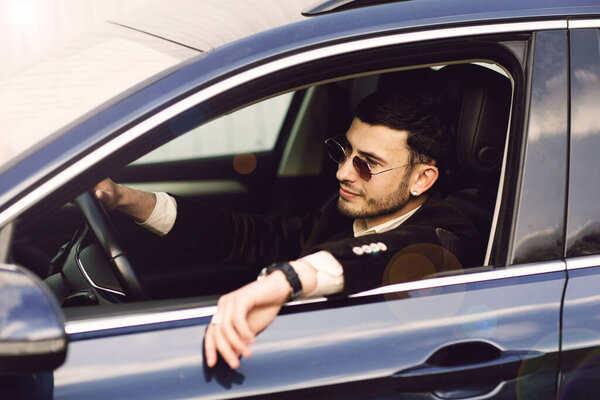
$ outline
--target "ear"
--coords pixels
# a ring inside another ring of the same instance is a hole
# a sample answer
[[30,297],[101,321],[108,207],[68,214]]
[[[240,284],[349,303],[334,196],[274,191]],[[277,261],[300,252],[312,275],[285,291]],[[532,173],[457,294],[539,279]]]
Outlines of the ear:
[[412,185],[410,189],[411,194],[416,197],[421,195],[431,188],[437,180],[439,176],[439,172],[437,168],[433,165],[422,164],[417,167],[417,171],[418,175],[417,178]]

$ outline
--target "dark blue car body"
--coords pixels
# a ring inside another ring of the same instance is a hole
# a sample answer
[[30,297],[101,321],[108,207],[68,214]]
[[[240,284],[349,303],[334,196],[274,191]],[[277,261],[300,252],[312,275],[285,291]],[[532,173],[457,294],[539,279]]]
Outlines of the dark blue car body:
[[[600,249],[595,240],[600,219],[598,167],[600,90],[600,4],[597,0],[521,1],[414,0],[391,2],[313,16],[218,47],[141,84],[74,122],[2,167],[0,182],[0,225],[6,229],[66,202],[90,187],[116,164],[122,166],[199,124],[264,98],[334,80],[401,67],[456,63],[461,60],[492,60],[507,70],[512,82],[511,117],[492,229],[484,265],[461,273],[396,284],[342,299],[301,301],[286,305],[272,325],[259,335],[251,358],[243,359],[237,372],[221,364],[210,370],[203,361],[203,333],[215,309],[215,298],[170,299],[88,307],[63,308],[68,346],[65,363],[53,371],[14,371],[0,377],[0,396],[61,399],[236,398],[254,397],[295,398],[517,399],[592,399],[600,390],[596,374],[600,365]],[[213,172],[230,161],[218,157],[202,161],[194,172],[181,172],[177,179],[211,180],[234,177]],[[277,161],[268,154],[257,154],[261,168],[276,168]],[[250,175],[241,181],[262,188]],[[0,324],[0,344],[7,339]],[[147,181],[171,179],[165,174]],[[11,286],[0,286],[0,293],[7,293]]]

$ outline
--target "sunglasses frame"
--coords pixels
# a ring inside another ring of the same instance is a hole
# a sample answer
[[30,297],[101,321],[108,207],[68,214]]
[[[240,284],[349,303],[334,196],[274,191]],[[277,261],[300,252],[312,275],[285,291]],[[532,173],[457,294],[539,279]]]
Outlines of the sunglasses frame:
[[[329,157],[334,161],[340,165],[346,162],[351,157],[354,169],[360,178],[367,182],[375,175],[377,175],[397,169],[416,164],[418,163],[411,163],[377,172],[372,172],[370,164],[358,156],[347,155],[346,153],[347,147],[345,147],[334,138],[329,138],[324,141]],[[344,159],[337,160],[332,154],[330,150],[335,145],[341,149]]]

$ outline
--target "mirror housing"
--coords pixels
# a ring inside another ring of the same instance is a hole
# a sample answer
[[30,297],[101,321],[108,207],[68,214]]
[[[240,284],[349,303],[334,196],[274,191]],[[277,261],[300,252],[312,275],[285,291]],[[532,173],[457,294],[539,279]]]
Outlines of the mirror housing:
[[65,331],[63,314],[52,294],[37,277],[23,268],[14,265],[0,264],[0,376],[24,374],[47,371],[51,371],[62,365],[66,357],[67,345],[67,336]]

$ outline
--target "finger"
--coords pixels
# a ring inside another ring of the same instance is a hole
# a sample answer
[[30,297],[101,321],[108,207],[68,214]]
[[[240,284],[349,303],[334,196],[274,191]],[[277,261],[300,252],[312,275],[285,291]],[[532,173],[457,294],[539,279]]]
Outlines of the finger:
[[216,348],[214,340],[214,330],[212,325],[209,325],[205,333],[204,343],[206,362],[209,367],[214,367],[217,361],[217,357]]
[[111,193],[111,192],[99,189],[95,191],[95,194],[99,201],[104,205],[109,205],[111,202],[113,197]]
[[215,342],[218,352],[233,369],[237,368],[239,365],[239,357],[242,352],[237,350],[234,344],[236,342],[235,333],[232,334],[233,330],[231,323],[231,315],[235,305],[233,294],[230,293],[219,298],[217,306],[221,321],[218,325],[213,325]]
[[243,355],[249,357],[251,354],[249,347],[241,339],[236,328],[237,322],[233,320],[234,312],[239,311],[238,313],[243,315],[242,320],[246,314],[244,304],[239,301],[239,297],[234,294],[228,294],[230,295],[223,296],[219,302],[219,309],[222,314],[223,320],[220,326],[220,332],[233,350],[238,356]]
[[216,326],[214,337],[216,346],[218,352],[232,369],[237,369],[239,366],[239,356],[232,349],[229,343],[226,339],[222,332],[221,325]]
[[[251,344],[255,343],[255,337],[254,333],[250,328],[248,321],[249,314],[247,310],[237,308],[232,311],[232,317],[233,324],[237,333],[243,342],[247,344]],[[248,355],[244,354],[245,357],[250,357],[251,353]],[[246,347],[250,351],[247,345]]]
[[221,329],[222,334],[237,355],[242,355],[245,357],[251,357],[251,351],[247,344],[243,342],[236,329],[235,323],[233,320],[232,323],[224,324]]

